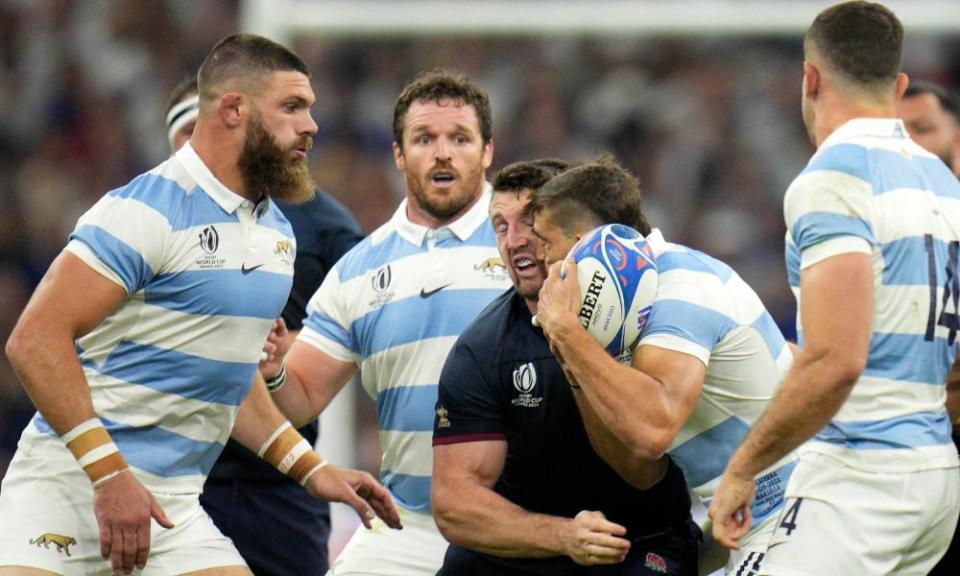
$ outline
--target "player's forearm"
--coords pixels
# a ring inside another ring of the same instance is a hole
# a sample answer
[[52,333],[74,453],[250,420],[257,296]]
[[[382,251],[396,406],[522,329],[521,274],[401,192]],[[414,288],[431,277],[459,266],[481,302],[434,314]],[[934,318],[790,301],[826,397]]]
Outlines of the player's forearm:
[[666,457],[652,460],[638,456],[636,452],[619,440],[596,414],[589,402],[585,399],[582,389],[575,390],[574,395],[591,445],[596,453],[626,482],[638,489],[645,490],[652,487],[663,478],[667,468]]
[[81,423],[96,417],[88,385],[77,355],[72,334],[60,326],[42,318],[30,317],[26,313],[7,340],[6,354],[32,402],[56,432],[62,435]]
[[249,394],[240,405],[236,420],[231,434],[232,438],[255,453],[259,450],[262,444],[285,420],[284,416],[274,403],[266,389],[262,378],[258,375],[255,380]]
[[752,477],[771,466],[812,437],[827,424],[839,410],[849,395],[857,379],[844,367],[846,359],[838,358],[836,352],[825,350],[820,353],[813,352],[807,347],[801,351],[786,378],[765,412],[741,444],[728,465],[729,470],[742,477]]
[[507,500],[492,490],[471,481],[447,482],[435,478],[432,509],[439,528],[446,539],[457,545],[500,557],[547,557],[563,555],[563,548],[560,536],[561,529],[573,520],[565,518],[529,512]]
[[298,428],[314,420],[326,405],[315,407],[302,380],[294,371],[287,367],[286,372],[286,381],[280,389],[270,395],[277,408],[294,426]]
[[551,335],[553,345],[559,350],[566,367],[581,387],[581,392],[603,425],[625,446],[632,452],[634,457],[646,460],[658,460],[669,446],[677,427],[670,413],[669,405],[661,383],[643,372],[617,362],[575,321]]

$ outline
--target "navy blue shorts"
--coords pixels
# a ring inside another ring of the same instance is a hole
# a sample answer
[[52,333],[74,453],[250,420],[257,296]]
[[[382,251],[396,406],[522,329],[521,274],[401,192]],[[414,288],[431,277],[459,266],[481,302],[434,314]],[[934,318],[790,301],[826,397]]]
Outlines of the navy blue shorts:
[[220,530],[231,539],[256,576],[322,576],[328,571],[328,557],[327,542],[330,531],[330,519],[329,504],[314,499],[294,481],[271,482],[214,480],[209,479],[199,501]]
[[448,548],[443,565],[437,576],[532,576],[539,575],[562,576],[697,576],[697,549],[701,536],[699,528],[691,522],[664,533],[632,540],[631,551],[623,563],[605,566],[579,566],[567,557],[539,558],[502,558],[481,553],[451,544]]

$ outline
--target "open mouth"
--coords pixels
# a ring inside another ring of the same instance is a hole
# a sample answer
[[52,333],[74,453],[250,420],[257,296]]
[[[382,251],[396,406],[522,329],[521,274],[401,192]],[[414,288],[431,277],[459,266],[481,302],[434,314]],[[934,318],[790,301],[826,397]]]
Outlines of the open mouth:
[[513,258],[512,263],[514,270],[518,273],[525,273],[534,271],[537,266],[537,262],[532,257],[526,256],[518,256]]
[[447,187],[452,186],[456,179],[456,177],[454,173],[446,171],[439,171],[432,174],[431,181],[436,187]]

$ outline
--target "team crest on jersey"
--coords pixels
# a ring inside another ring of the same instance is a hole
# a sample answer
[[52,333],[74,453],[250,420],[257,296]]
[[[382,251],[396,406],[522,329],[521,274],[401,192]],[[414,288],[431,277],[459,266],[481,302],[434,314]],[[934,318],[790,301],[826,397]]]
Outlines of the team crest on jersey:
[[645,557],[645,561],[644,566],[648,569],[657,572],[666,574],[668,570],[666,561],[659,555],[651,552],[648,552]]
[[50,533],[45,533],[37,537],[30,539],[29,543],[39,547],[42,545],[44,548],[49,549],[50,544],[54,544],[58,553],[64,553],[70,557],[70,545],[76,546],[77,542],[73,537]]
[[295,257],[295,253],[292,241],[288,239],[277,241],[273,252],[275,256],[277,256],[282,263],[286,265],[292,265]]
[[474,266],[474,270],[479,271],[491,280],[501,282],[509,280],[507,273],[506,265],[500,257],[489,257]]
[[436,411],[437,419],[437,428],[442,429],[449,428],[451,425],[450,421],[448,417],[449,413],[443,406],[439,406]]
[[219,245],[219,233],[213,225],[203,228],[199,235],[199,247],[204,254],[195,260],[196,266],[200,269],[208,270],[213,269],[221,269],[225,267],[226,259],[216,255]]
[[374,293],[374,299],[369,303],[370,307],[376,307],[381,306],[393,300],[395,292],[392,288],[392,270],[389,264],[374,271],[370,280],[371,287]]
[[542,396],[534,396],[533,393],[537,384],[537,374],[533,363],[529,362],[521,365],[513,371],[512,375],[513,385],[519,394],[510,402],[514,406],[533,408],[537,408],[543,400]]

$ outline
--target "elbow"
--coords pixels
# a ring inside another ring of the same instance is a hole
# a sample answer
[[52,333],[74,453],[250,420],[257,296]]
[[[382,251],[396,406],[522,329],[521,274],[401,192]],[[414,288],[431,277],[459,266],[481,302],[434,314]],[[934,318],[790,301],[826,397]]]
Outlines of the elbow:
[[668,432],[666,428],[652,429],[645,427],[631,430],[627,435],[624,442],[634,460],[647,461],[654,461],[658,460],[664,456],[669,448],[674,436]]
[[445,539],[454,544],[463,545],[464,543],[460,537],[458,528],[460,524],[457,506],[458,499],[455,494],[456,490],[434,477],[431,489],[431,508],[437,527]]

